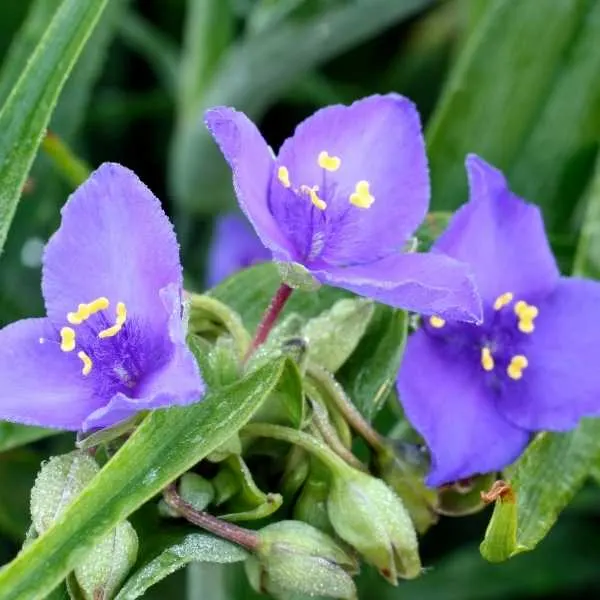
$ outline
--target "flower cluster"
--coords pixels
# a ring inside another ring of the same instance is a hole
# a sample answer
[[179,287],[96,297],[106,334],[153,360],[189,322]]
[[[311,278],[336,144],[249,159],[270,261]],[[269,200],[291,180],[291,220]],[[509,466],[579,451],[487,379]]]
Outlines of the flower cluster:
[[[210,252],[209,279],[211,286],[238,269],[269,258],[301,271],[314,282],[331,285],[422,315],[422,325],[409,339],[396,386],[407,417],[426,442],[433,462],[427,483],[434,486],[503,468],[521,454],[535,431],[571,429],[582,416],[600,414],[600,378],[591,358],[600,343],[600,329],[593,324],[600,301],[600,283],[561,277],[548,243],[539,209],[512,194],[501,172],[474,155],[466,159],[471,195],[429,253],[414,252],[413,235],[428,211],[430,190],[426,153],[418,112],[409,100],[391,93],[321,110],[303,122],[275,155],[252,122],[244,114],[223,106],[206,113],[206,124],[231,167],[238,201],[258,236],[238,216],[228,215],[219,222]],[[48,317],[19,321],[0,330],[1,419],[72,430],[108,428],[144,410],[197,402],[206,390],[196,361],[188,348],[182,298],[182,271],[174,232],[156,197],[130,171],[116,164],[104,164],[88,178],[63,207],[61,227],[50,240],[44,253],[42,286]],[[280,298],[280,305],[291,291],[289,287]]]

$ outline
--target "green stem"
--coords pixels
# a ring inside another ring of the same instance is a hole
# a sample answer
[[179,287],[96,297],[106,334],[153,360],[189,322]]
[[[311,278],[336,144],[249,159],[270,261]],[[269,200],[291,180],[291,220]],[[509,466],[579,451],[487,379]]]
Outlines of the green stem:
[[324,441],[333,451],[350,465],[358,470],[367,472],[366,468],[352,453],[342,442],[339,438],[335,430],[329,421],[326,409],[318,401],[311,401],[311,405],[313,409],[312,422],[314,427],[322,437]]
[[166,503],[178,513],[192,523],[222,538],[237,544],[252,552],[257,551],[259,544],[259,536],[254,532],[221,520],[203,511],[198,511],[191,505],[182,499],[177,492],[174,484],[170,484],[163,492],[163,496]]
[[278,425],[259,423],[250,423],[243,427],[240,432],[240,436],[257,437],[267,437],[284,441],[302,448],[318,459],[332,471],[346,471],[350,469],[354,470],[339,456],[324,443],[316,438],[308,434],[301,431]]
[[74,189],[82,184],[89,176],[91,171],[90,167],[82,160],[76,156],[65,142],[54,133],[47,131],[46,135],[42,141],[41,146],[42,149],[50,159],[59,172]]
[[342,388],[332,376],[329,372],[314,363],[310,363],[307,368],[307,374],[320,385],[325,392],[325,398],[332,401],[337,408],[343,415],[352,428],[377,452],[385,451],[385,446],[380,435],[374,430],[352,403]]

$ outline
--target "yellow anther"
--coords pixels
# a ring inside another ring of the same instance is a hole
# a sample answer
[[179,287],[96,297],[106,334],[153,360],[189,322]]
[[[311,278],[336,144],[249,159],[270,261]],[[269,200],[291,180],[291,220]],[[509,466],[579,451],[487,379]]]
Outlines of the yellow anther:
[[351,194],[349,199],[352,204],[360,208],[369,208],[374,203],[375,199],[370,193],[369,189],[370,185],[368,181],[362,180],[356,184],[355,192]]
[[497,297],[495,301],[493,306],[495,310],[500,310],[504,307],[511,303],[514,297],[513,293],[507,292]]
[[82,362],[83,363],[82,372],[83,375],[86,376],[91,372],[93,364],[91,358],[83,351],[79,351],[77,355]]
[[310,200],[318,209],[323,210],[327,209],[327,203],[319,197],[317,193],[320,187],[316,186],[310,187],[303,184],[300,189],[303,192],[309,194]]
[[512,358],[507,368],[507,373],[510,378],[514,380],[518,380],[522,378],[523,370],[528,366],[528,362],[527,358],[523,355],[516,355],[512,357]]
[[116,320],[115,325],[99,332],[98,334],[98,338],[102,339],[115,336],[116,334],[120,332],[122,328],[125,323],[127,316],[126,305],[122,302],[118,302],[116,309]]
[[441,328],[445,325],[446,321],[442,318],[434,315],[429,318],[429,322],[432,327],[437,328]]
[[320,167],[328,171],[333,172],[337,171],[341,165],[341,158],[334,156],[330,156],[327,151],[321,151],[318,156],[318,163]]
[[109,306],[109,300],[105,297],[100,297],[86,305],[90,315],[94,314],[103,310],[106,310]]
[[64,327],[60,329],[61,342],[60,347],[63,352],[72,352],[75,348],[75,343],[76,335],[74,330],[70,327]]
[[519,319],[518,328],[522,333],[532,333],[534,330],[534,325],[533,320],[538,316],[539,312],[538,308],[534,305],[530,305],[526,302],[521,300],[516,303],[514,309],[515,313]]
[[87,304],[79,304],[77,312],[71,312],[67,314],[67,321],[72,324],[77,325],[82,323],[92,315],[108,308],[109,306],[109,300],[104,297],[100,297],[95,300]]
[[485,346],[481,348],[481,364],[484,370],[488,372],[494,370],[495,362],[490,349]]
[[280,166],[278,169],[277,173],[277,177],[284,187],[289,188],[291,185],[288,169],[284,166]]

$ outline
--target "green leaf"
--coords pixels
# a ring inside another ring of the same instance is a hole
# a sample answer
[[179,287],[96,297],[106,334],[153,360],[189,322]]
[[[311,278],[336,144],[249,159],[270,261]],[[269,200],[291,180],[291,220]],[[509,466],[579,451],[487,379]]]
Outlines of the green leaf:
[[202,402],[186,407],[176,407],[152,412],[129,439],[82,493],[62,515],[61,519],[23,551],[15,560],[0,571],[0,588],[5,592],[3,600],[36,597],[53,589],[75,566],[88,549],[150,498],[158,493],[170,482],[206,456],[246,423],[277,383],[282,373],[283,362],[279,361],[258,370],[236,384],[209,393]]
[[37,45],[26,66],[0,112],[0,129],[3,133],[0,139],[0,251],[4,245],[26,178],[60,93],[67,78],[106,5],[108,0],[91,0],[84,2],[77,0],[63,0],[48,26],[43,37]]
[[433,244],[446,228],[452,216],[452,212],[431,212],[426,215],[425,219],[418,229],[415,235],[418,241],[418,247],[419,251],[424,252],[429,251]]
[[552,231],[564,227],[589,174],[600,134],[600,77],[600,46],[596,43],[600,24],[600,3],[583,0],[557,0],[545,4],[542,12],[538,0],[493,0],[485,3],[488,10],[477,20],[476,29],[469,37],[450,76],[445,91],[428,129],[429,154],[435,205],[437,209],[453,209],[468,198],[464,162],[467,153],[474,152],[504,171],[516,192],[543,207],[547,223]]
[[332,372],[336,372],[344,363],[355,349],[366,331],[374,311],[374,303],[366,298],[341,299],[330,308],[308,322],[302,330],[302,335],[306,338],[308,345],[307,358],[320,365]]
[[572,499],[587,477],[593,464],[600,459],[600,448],[598,444],[600,433],[600,419],[586,419],[570,433],[542,433],[536,438],[517,462],[507,470],[507,480],[516,495],[516,505],[498,500],[480,549],[483,557],[492,562],[503,561],[517,554],[531,550],[544,538],[556,521],[560,512]]
[[573,271],[574,275],[600,280],[600,156],[596,165],[595,173],[586,195],[586,199],[587,205],[583,221],[582,229],[578,244],[573,267]]
[[229,499],[226,505],[227,514],[219,515],[222,519],[233,522],[237,522],[260,519],[268,516],[280,508],[283,502],[282,495],[275,493],[266,493],[259,489],[254,480],[252,474],[240,455],[232,455],[225,460],[226,465],[240,485],[239,489],[235,495]]
[[176,198],[185,209],[196,211],[215,211],[232,204],[229,170],[203,124],[202,115],[206,108],[222,104],[230,105],[246,112],[252,117],[258,117],[290,86],[305,74],[338,55],[414,14],[428,4],[430,0],[370,0],[350,0],[341,4],[330,6],[302,20],[285,22],[256,36],[243,38],[223,55],[213,76],[201,94],[196,94],[194,107],[186,107],[186,114],[180,116],[170,158],[170,183]]
[[142,596],[147,589],[170,574],[192,562],[229,563],[243,561],[248,555],[246,551],[230,542],[202,533],[188,533],[178,539],[170,541],[163,547],[159,553],[150,559],[128,579],[114,600],[133,600]]
[[0,421],[0,453],[19,446],[31,443],[31,442],[61,433],[59,430],[54,430],[38,427],[28,426]]
[[394,384],[406,343],[408,317],[405,312],[378,304],[365,334],[358,346],[339,372],[337,377],[355,405],[370,422],[380,410],[390,390]]
[[[280,278],[277,269],[273,263],[265,263],[244,270],[229,278],[209,292],[208,295],[216,298],[232,308],[240,315],[245,326],[252,331],[256,328],[264,312],[268,306],[280,283]],[[307,318],[316,316],[334,304],[339,298],[352,296],[347,292],[338,288],[323,286],[314,292],[294,291],[286,305],[283,316],[295,312]]]

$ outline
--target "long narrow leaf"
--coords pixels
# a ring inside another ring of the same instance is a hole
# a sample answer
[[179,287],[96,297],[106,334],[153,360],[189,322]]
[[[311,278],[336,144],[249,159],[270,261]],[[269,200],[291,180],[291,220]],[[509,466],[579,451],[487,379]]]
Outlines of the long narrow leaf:
[[66,80],[105,7],[109,0],[63,0],[48,26],[44,35],[36,47],[20,77],[0,112],[0,207],[0,252],[3,248],[17,205],[21,191],[61,90]]

